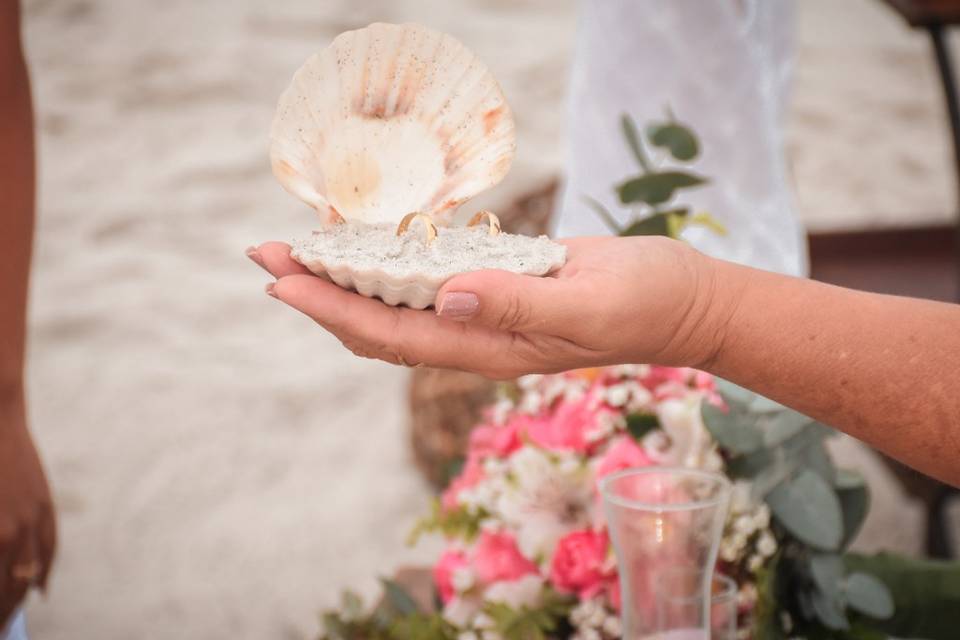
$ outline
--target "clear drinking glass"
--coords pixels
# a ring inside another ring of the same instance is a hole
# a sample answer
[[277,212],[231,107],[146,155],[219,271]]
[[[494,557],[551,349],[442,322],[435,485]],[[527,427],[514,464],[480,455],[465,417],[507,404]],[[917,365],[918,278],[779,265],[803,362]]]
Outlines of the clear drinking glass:
[[[727,576],[714,573],[710,584],[709,601],[709,640],[735,640],[737,628],[737,583]],[[694,617],[699,613],[702,605],[702,594],[684,595],[681,589],[681,594],[674,597],[668,597],[665,606],[675,619],[679,615]],[[702,572],[691,572],[685,569],[678,569],[665,572],[666,592],[671,593],[669,584],[677,580],[682,584],[699,584],[698,580],[702,579]]]
[[697,470],[659,467],[645,467],[612,474],[600,482],[610,534],[617,557],[620,580],[624,640],[707,640],[710,636],[710,596],[712,576],[730,495],[730,484],[722,475]]

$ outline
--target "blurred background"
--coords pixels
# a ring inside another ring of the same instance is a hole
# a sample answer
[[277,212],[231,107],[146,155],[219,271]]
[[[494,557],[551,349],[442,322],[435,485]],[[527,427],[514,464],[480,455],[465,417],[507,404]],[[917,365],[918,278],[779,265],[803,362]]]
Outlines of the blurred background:
[[[373,594],[376,576],[400,564],[425,562],[437,552],[428,542],[410,551],[403,539],[432,492],[415,465],[409,447],[408,371],[354,357],[312,323],[262,294],[265,275],[242,255],[246,246],[305,233],[316,226],[314,214],[275,183],[267,160],[267,133],[277,98],[297,66],[340,32],[376,21],[417,21],[450,33],[481,55],[501,82],[516,115],[520,151],[512,173],[484,202],[506,211],[534,192],[549,200],[564,162],[565,103],[577,13],[574,0],[351,0],[260,2],[249,0],[26,0],[24,27],[38,119],[40,173],[39,218],[32,290],[29,383],[31,421],[49,471],[60,515],[60,553],[48,596],[32,600],[27,615],[35,638],[302,638],[317,632],[317,612],[348,586]],[[810,235],[813,276],[847,284],[939,297],[952,296],[950,233],[955,213],[954,176],[943,97],[928,37],[877,0],[805,0],[797,4],[797,56],[788,127],[788,158],[797,211]],[[867,472],[876,500],[858,548],[923,552],[930,487],[917,489],[857,442],[838,440],[837,454]]]

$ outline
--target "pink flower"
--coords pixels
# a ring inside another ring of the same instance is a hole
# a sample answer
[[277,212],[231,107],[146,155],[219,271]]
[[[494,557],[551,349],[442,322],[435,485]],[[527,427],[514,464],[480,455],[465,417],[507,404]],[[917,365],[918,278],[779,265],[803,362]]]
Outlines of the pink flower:
[[506,424],[502,425],[482,425],[475,428],[470,435],[469,450],[472,455],[485,456],[507,457],[522,445],[518,432],[518,426],[524,421],[519,418],[515,418]]
[[468,563],[466,555],[461,551],[452,549],[448,549],[442,554],[433,570],[433,579],[442,601],[445,604],[451,600],[455,595],[455,591],[453,585],[453,575],[456,570],[467,567]]
[[597,481],[610,474],[624,469],[651,466],[655,461],[629,436],[622,436],[613,441],[599,461],[596,469],[595,476]]
[[474,549],[473,565],[479,580],[482,584],[491,584],[496,582],[516,580],[526,575],[538,573],[537,566],[523,555],[518,549],[515,538],[510,533],[483,530]]
[[567,593],[575,593],[582,599],[589,599],[602,591],[609,576],[604,567],[609,545],[606,534],[590,530],[580,530],[569,534],[559,540],[555,549],[551,565],[550,580],[559,591]]
[[534,420],[525,425],[525,433],[533,443],[542,448],[550,450],[570,450],[580,453],[587,453],[591,443],[587,441],[586,435],[594,429],[601,414],[610,413],[609,409],[600,406],[592,395],[588,394],[577,400],[561,402],[552,415]]
[[711,404],[726,409],[726,406],[722,398],[717,391],[714,377],[710,374],[702,371],[696,371],[694,378],[694,387],[703,393],[707,401]]
[[458,505],[458,499],[461,492],[474,486],[480,482],[484,476],[482,467],[480,457],[471,453],[468,457],[464,467],[459,476],[454,479],[443,493],[441,497],[441,502],[442,506],[445,511],[451,511],[456,509]]

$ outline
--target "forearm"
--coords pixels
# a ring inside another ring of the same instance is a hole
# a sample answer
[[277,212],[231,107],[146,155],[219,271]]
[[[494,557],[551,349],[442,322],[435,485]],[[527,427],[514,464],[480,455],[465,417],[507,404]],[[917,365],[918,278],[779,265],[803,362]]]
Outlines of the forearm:
[[19,43],[18,14],[14,3],[0,5],[0,99],[0,224],[0,398],[16,397],[21,393],[24,358],[27,289],[33,230],[35,182],[33,124],[30,91],[26,68]]
[[715,261],[715,295],[710,318],[705,324],[719,345],[706,367],[713,373],[772,398],[866,442],[909,465],[955,485],[960,485],[960,306],[929,301],[860,292]]

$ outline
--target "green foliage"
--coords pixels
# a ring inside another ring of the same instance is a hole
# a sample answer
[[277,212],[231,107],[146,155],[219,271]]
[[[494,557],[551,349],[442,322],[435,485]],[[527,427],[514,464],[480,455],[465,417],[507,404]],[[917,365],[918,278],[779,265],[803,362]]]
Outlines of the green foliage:
[[[707,212],[692,214],[689,206],[674,206],[665,208],[678,191],[697,187],[706,183],[707,179],[680,167],[661,167],[654,164],[647,152],[644,141],[631,117],[625,113],[621,118],[621,127],[625,140],[640,168],[640,173],[625,180],[617,188],[620,203],[637,210],[637,217],[625,226],[621,226],[610,212],[599,202],[591,198],[584,198],[586,202],[613,232],[622,236],[640,236],[657,235],[679,238],[684,229],[692,225],[702,226],[722,235],[727,230]],[[669,121],[651,123],[646,129],[646,143],[655,149],[664,149],[672,160],[683,163],[693,162],[699,154],[699,144],[696,134],[669,114]]]
[[630,204],[641,202],[653,206],[663,204],[672,198],[675,191],[679,189],[698,186],[708,182],[703,177],[683,171],[661,171],[663,172],[649,173],[626,181],[618,187],[619,200],[624,204]]
[[728,406],[727,412],[705,403],[702,411],[705,425],[722,448],[730,477],[750,480],[754,495],[769,505],[780,544],[780,553],[758,576],[759,597],[754,632],[757,638],[775,640],[796,635],[808,638],[832,638],[870,640],[876,636],[878,620],[890,615],[899,603],[884,583],[868,569],[849,570],[845,564],[843,553],[861,527],[870,502],[866,484],[856,474],[836,469],[825,448],[825,439],[833,432],[830,428],[755,393],[726,381],[718,381],[718,387]]
[[547,590],[539,607],[531,608],[525,606],[515,609],[503,603],[488,603],[483,610],[494,622],[493,630],[506,640],[545,640],[560,628],[567,618],[574,603],[572,599],[561,595],[551,590]]
[[473,541],[479,533],[482,520],[487,517],[487,513],[481,509],[472,510],[462,505],[452,510],[444,510],[439,499],[432,501],[431,514],[417,521],[407,540],[409,545],[415,545],[422,535],[428,533],[439,533],[448,538],[456,538],[469,542]]
[[[892,599],[893,615],[879,621],[865,616],[856,619],[891,636],[921,638],[932,640],[952,640],[957,638],[960,627],[960,562],[910,558],[884,553],[875,555],[848,554],[844,558],[846,568],[853,575],[867,574],[876,578],[885,586]],[[859,600],[861,587],[856,585],[858,604],[862,604]],[[863,581],[859,578],[854,583]]]
[[696,158],[699,153],[699,144],[695,135],[687,128],[672,122],[655,123],[647,127],[647,138],[653,146],[669,149],[670,154],[677,160],[687,162]]
[[818,474],[808,469],[802,469],[795,475],[791,474],[782,480],[766,497],[766,501],[774,517],[794,536],[800,541],[813,547],[825,550],[837,550],[843,537],[843,518],[840,501],[833,488]]
[[660,427],[659,418],[654,414],[639,413],[626,415],[626,428],[633,438],[639,441],[649,432]]

